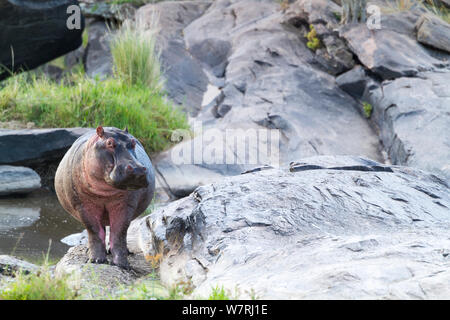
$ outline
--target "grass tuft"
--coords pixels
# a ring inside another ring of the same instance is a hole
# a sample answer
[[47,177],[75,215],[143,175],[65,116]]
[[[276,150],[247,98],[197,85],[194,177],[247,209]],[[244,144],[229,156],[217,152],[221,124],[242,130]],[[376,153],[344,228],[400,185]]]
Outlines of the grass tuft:
[[155,47],[155,36],[157,16],[151,18],[152,24],[147,30],[142,22],[131,22],[127,20],[118,31],[111,43],[111,51],[113,59],[114,69],[114,73],[116,77],[122,79],[127,85],[142,85],[147,86],[151,91],[158,92],[162,91],[163,84],[159,59],[159,54]]
[[208,300],[231,300],[230,298],[223,287],[223,285],[220,289],[217,285],[214,289],[213,287],[210,296],[209,295]]

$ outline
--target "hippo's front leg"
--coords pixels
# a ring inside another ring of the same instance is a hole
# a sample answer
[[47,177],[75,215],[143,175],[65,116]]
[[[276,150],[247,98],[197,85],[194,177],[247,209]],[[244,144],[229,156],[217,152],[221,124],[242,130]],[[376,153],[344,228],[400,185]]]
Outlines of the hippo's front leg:
[[88,234],[89,252],[89,261],[93,263],[98,263],[100,264],[107,263],[106,252],[105,239],[106,235],[105,228],[102,224],[102,220],[104,211],[104,208],[90,203],[84,205],[80,210],[80,217],[87,230]]
[[110,248],[112,256],[112,264],[120,267],[126,269],[130,268],[127,256],[129,252],[127,246],[127,231],[131,221],[133,219],[135,208],[128,206],[126,202],[121,201],[107,205],[107,210],[109,215],[110,227]]

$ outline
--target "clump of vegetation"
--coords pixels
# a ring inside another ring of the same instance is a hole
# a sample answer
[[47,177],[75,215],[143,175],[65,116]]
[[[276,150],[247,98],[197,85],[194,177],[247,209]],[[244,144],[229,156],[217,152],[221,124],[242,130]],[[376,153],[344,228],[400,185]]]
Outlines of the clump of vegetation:
[[223,285],[220,289],[217,285],[215,288],[212,288],[212,291],[209,297],[208,296],[208,300],[231,300],[230,298],[223,287]]
[[37,272],[33,273],[27,273],[20,270],[16,271],[13,275],[15,279],[3,285],[0,290],[0,300],[72,300],[77,298],[78,294],[76,291],[72,290],[68,284],[67,277],[55,277],[50,267],[49,254],[50,246],[44,258],[43,264]]
[[308,39],[307,46],[310,49],[314,51],[316,51],[321,45],[320,41],[317,37],[317,34],[315,29],[313,25],[310,25],[310,31],[311,32],[307,33],[306,38]]
[[424,0],[424,5],[427,10],[444,21],[450,24],[450,9],[441,4],[440,6],[433,0]]
[[[121,79],[129,85],[144,85],[156,92],[161,91],[163,84],[159,59],[159,54],[155,47],[155,34],[156,26],[152,25],[147,30],[144,25],[137,22],[132,23],[127,20],[118,31],[117,35],[113,39],[111,43],[111,50],[114,68],[114,73],[116,77]],[[151,21],[157,21],[157,17],[152,17]]]
[[128,127],[131,134],[139,138],[148,152],[154,152],[162,150],[170,144],[172,131],[178,129],[188,129],[186,116],[167,99],[163,92],[160,67],[154,41],[154,33],[139,31],[130,25],[124,25],[111,45],[114,64],[114,77],[101,81],[85,77],[83,68],[79,68],[60,82],[53,81],[45,77],[37,76],[31,72],[19,74],[4,81],[0,90],[0,116],[3,121],[17,120],[25,123],[32,122],[39,127],[94,127],[101,125],[122,128]]
[[370,118],[373,110],[373,108],[371,104],[366,102],[363,102],[363,110],[366,117],[366,118]]
[[0,292],[0,300],[71,300],[77,298],[77,293],[69,287],[65,278],[57,278],[52,275],[49,269],[44,267],[45,268],[34,274],[25,274],[17,271],[14,281],[9,282]]

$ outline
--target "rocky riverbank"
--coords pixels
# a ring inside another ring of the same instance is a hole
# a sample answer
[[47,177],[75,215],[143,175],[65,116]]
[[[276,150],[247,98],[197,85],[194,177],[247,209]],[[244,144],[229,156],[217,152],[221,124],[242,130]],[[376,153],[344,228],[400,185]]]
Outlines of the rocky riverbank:
[[[219,286],[244,298],[283,299],[445,299],[449,298],[450,243],[447,235],[450,224],[450,53],[449,24],[425,7],[396,8],[392,1],[377,0],[367,2],[380,8],[380,28],[370,29],[365,23],[341,24],[341,1],[319,0],[310,1],[236,0],[194,1],[160,1],[142,6],[92,6],[91,1],[80,1],[86,17],[87,44],[66,55],[66,60],[82,62],[87,76],[101,79],[113,74],[109,44],[116,31],[108,32],[107,24],[131,18],[141,22],[141,28],[158,28],[156,41],[165,78],[165,89],[170,99],[181,106],[192,124],[200,123],[203,130],[265,130],[279,132],[279,168],[261,158],[257,165],[244,161],[257,155],[257,148],[247,148],[236,163],[177,163],[173,157],[192,146],[202,145],[205,150],[223,150],[236,154],[235,141],[217,141],[200,134],[152,156],[157,175],[158,205],[151,215],[134,220],[128,232],[131,270],[125,271],[113,266],[87,264],[86,236],[80,233],[64,240],[73,246],[56,267],[56,275],[70,277],[70,286],[77,289],[92,281],[92,274],[102,279],[99,286],[114,290],[122,285],[133,286],[150,274],[156,274],[166,288],[184,287],[186,297],[207,296],[212,288]],[[20,173],[23,184],[14,188],[0,184],[0,193],[27,192],[44,185],[51,186],[54,170],[65,151],[86,128],[0,130],[0,180]],[[310,45],[311,38],[316,39],[317,47]]]

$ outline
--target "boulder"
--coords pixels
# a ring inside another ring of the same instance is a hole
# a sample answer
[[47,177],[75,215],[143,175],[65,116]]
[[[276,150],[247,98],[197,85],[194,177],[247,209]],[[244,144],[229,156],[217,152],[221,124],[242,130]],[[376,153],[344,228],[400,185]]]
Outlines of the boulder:
[[15,194],[24,194],[29,193],[41,187],[41,180],[38,174],[30,168],[15,166],[4,165],[0,165],[0,196]]
[[103,21],[94,21],[88,25],[88,43],[85,52],[85,71],[88,76],[92,78],[98,77],[99,79],[103,80],[107,77],[112,75],[113,72],[112,67],[112,57],[110,47],[110,42],[113,36],[113,27]]
[[130,270],[125,270],[113,265],[103,264],[94,264],[88,263],[89,254],[87,245],[79,245],[69,249],[67,253],[57,264],[55,270],[55,276],[67,276],[69,285],[72,289],[77,290],[82,294],[89,296],[94,293],[93,298],[97,298],[111,294],[111,290],[119,288],[125,285],[129,285],[133,283],[138,279],[153,272],[154,270],[149,262],[148,263],[142,253],[130,254],[128,258],[131,268]]
[[430,46],[450,53],[450,25],[437,17],[430,14],[424,14],[418,21],[416,26],[417,32],[417,40],[422,43]]
[[213,287],[223,286],[227,292],[236,293],[239,298],[282,299],[449,299],[450,268],[448,229],[450,225],[450,196],[448,184],[436,176],[417,169],[398,166],[387,166],[364,158],[337,156],[306,158],[292,164],[291,169],[269,169],[227,178],[215,183],[199,187],[188,197],[176,201],[140,220],[142,229],[139,244],[146,255],[164,254],[159,270],[163,285],[170,286],[181,282],[190,284],[194,290],[191,296],[207,296]]
[[439,60],[431,56],[426,49],[421,46],[415,39],[411,39],[409,36],[389,29],[369,30],[365,24],[345,25],[340,31],[340,35],[347,40],[349,48],[353,51],[364,66],[384,80],[406,76],[410,77],[415,76],[420,72],[433,70],[448,65],[448,62]]
[[448,84],[450,80],[450,71],[430,72],[422,73],[416,78],[400,78],[393,81],[384,81],[382,85],[369,90],[367,100],[373,105],[373,111],[371,119],[379,129],[380,137],[392,163],[411,166],[432,172],[450,182],[450,150],[448,146],[450,142],[448,131],[450,124],[450,116],[448,112],[450,105],[450,93]]
[[16,272],[20,271],[26,274],[32,273],[38,271],[39,267],[35,265],[25,261],[16,258],[12,256],[4,255],[0,255],[0,275],[9,276],[13,276]]
[[[0,1],[0,65],[4,66],[8,70],[32,69],[67,53],[75,49],[81,45],[81,37],[84,26],[84,20],[83,16],[80,17],[81,29],[69,29],[66,23],[69,16],[67,13],[67,8],[72,5],[78,5],[78,1],[74,0],[53,1],[45,0],[38,1]],[[10,73],[4,70],[0,70],[0,80],[8,77]]]
[[342,74],[336,78],[336,83],[341,89],[357,99],[359,99],[363,97],[365,90],[367,85],[370,80],[365,71],[363,67],[358,65],[352,69]]
[[0,164],[21,165],[33,167],[40,164],[53,161],[59,161],[77,138],[86,132],[89,128],[58,128],[56,129],[24,129],[18,130],[0,129]]

